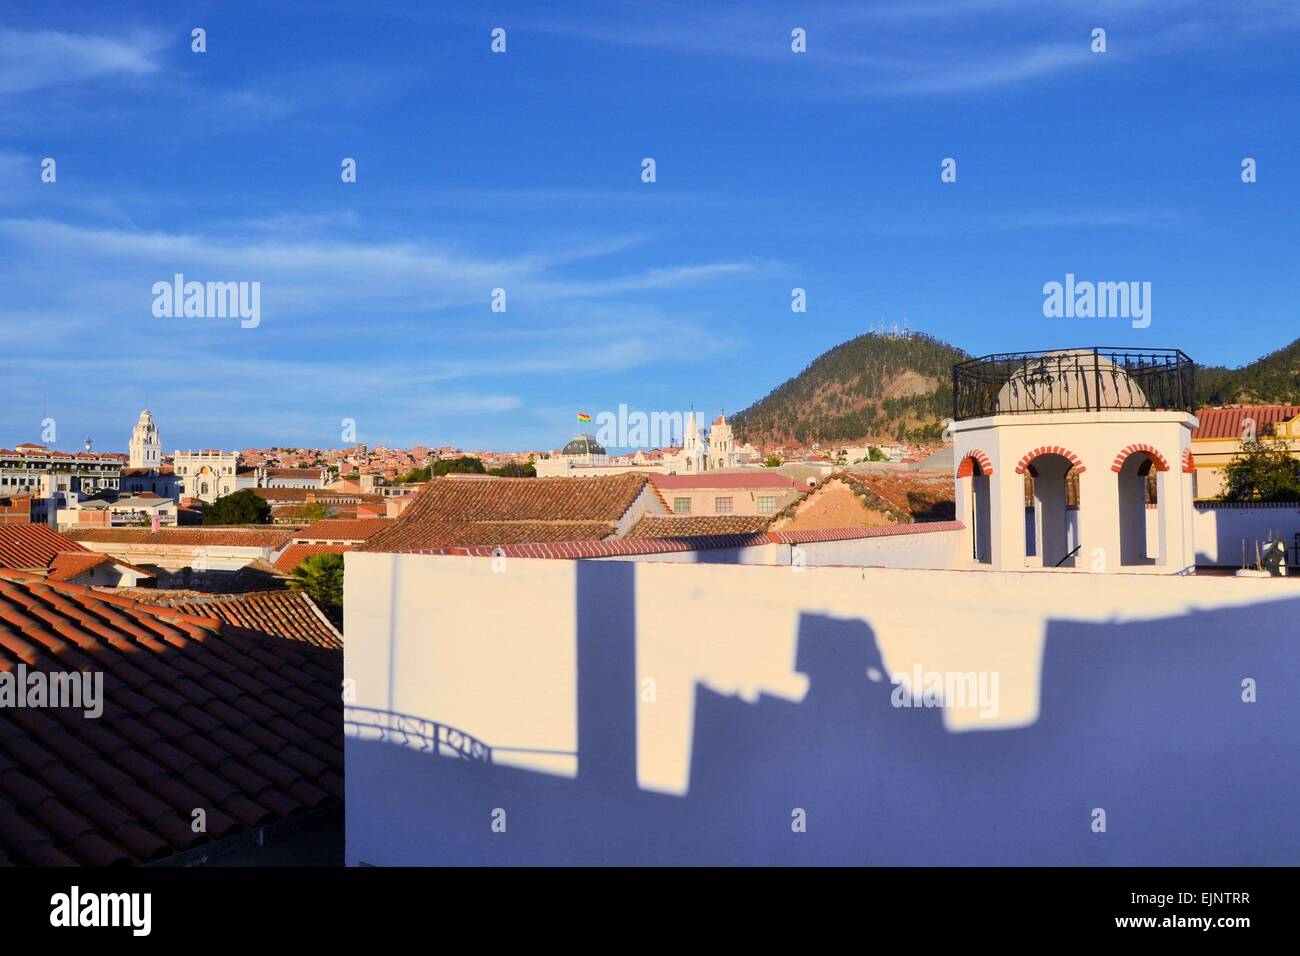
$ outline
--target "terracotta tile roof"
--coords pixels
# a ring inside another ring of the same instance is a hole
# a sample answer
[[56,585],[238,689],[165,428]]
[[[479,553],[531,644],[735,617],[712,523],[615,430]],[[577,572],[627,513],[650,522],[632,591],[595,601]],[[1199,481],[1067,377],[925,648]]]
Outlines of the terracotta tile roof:
[[910,520],[948,520],[955,516],[955,485],[951,475],[908,471],[881,470],[866,472],[841,471],[825,477],[817,482],[805,495],[806,499],[831,482],[842,481],[856,491],[861,490],[864,508],[880,511],[903,522]]
[[376,494],[365,494],[330,490],[326,488],[270,488],[258,487],[247,489],[270,503],[299,504],[314,502],[324,504],[355,504],[361,502],[375,502],[382,501],[384,496]]
[[0,525],[0,568],[27,570],[50,567],[56,556],[62,553],[93,554],[90,550],[46,525],[36,524],[16,524],[12,525]]
[[472,482],[440,478],[430,481],[392,525],[367,541],[362,551],[387,551],[440,549],[445,547],[606,538],[614,533],[616,524],[650,484],[646,474],[627,474],[592,478],[489,478]]
[[87,552],[66,552],[55,556],[49,568],[49,572],[46,576],[49,580],[64,581],[74,578],[102,564],[108,563],[113,564],[117,563],[110,555],[86,551]]
[[766,536],[775,543],[790,544],[918,534],[965,530],[965,526],[961,521],[952,520],[846,528],[808,530],[802,531],[769,531]]
[[67,536],[75,541],[86,541],[103,544],[130,544],[272,548],[277,549],[290,541],[294,532],[290,530],[269,527],[214,526],[210,527],[165,528],[155,532],[149,529],[119,528],[80,529],[68,531]]
[[1276,423],[1290,420],[1300,414],[1300,405],[1268,405],[1202,409],[1195,412],[1200,425],[1192,431],[1192,439],[1238,439],[1242,437],[1244,420],[1248,418],[1255,420],[1256,435],[1269,434]]
[[767,544],[789,544],[922,534],[966,530],[962,521],[942,521],[783,532],[761,531],[748,534],[721,534],[683,537],[636,538],[630,537],[593,541],[571,541],[506,545],[501,547],[485,546],[446,548],[435,553],[484,557],[496,556],[498,551],[507,557],[556,559],[577,559],[760,546]]
[[300,544],[290,544],[274,563],[274,570],[286,574],[291,574],[303,560],[313,555],[324,553],[341,554],[354,549],[356,546],[344,545]]
[[796,485],[792,478],[778,473],[756,472],[750,473],[712,473],[708,472],[691,475],[667,475],[653,474],[651,479],[657,487],[663,490],[689,489],[740,488],[792,488]]
[[391,520],[386,518],[358,519],[345,519],[331,518],[318,521],[295,533],[293,542],[365,541],[392,525]]
[[674,516],[647,515],[640,518],[626,536],[627,539],[674,537],[710,535],[748,534],[765,530],[773,517],[769,515],[720,515]]
[[[81,709],[0,707],[0,851],[18,864],[101,866],[161,859],[203,843],[341,801],[343,792],[341,653],[257,634],[210,619],[143,604],[75,585],[51,583],[20,572],[0,571],[0,670],[103,673],[103,716],[88,720]],[[206,810],[207,833],[191,830],[194,809]]]
[[508,557],[558,559],[575,559],[647,554],[680,552],[763,545],[769,543],[767,535],[761,532],[753,534],[701,536],[697,537],[633,538],[525,543],[495,547],[486,545],[471,547],[448,548],[437,553],[468,555],[485,557],[497,555],[498,550]]
[[183,613],[216,619],[245,629],[324,647],[339,649],[343,646],[342,636],[306,593],[293,589],[268,590],[236,594],[210,594],[193,590],[144,588],[114,589],[96,588],[107,593],[117,594],[151,605],[171,608]]

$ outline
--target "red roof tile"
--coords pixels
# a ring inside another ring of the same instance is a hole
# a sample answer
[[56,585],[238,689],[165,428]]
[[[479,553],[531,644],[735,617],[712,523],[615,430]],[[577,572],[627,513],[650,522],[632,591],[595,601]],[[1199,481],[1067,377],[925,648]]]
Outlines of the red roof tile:
[[259,591],[236,594],[211,594],[190,590],[131,588],[106,591],[152,605],[171,608],[184,613],[211,618],[250,630],[330,648],[343,648],[342,636],[306,593],[292,589]]
[[750,534],[765,530],[773,517],[769,515],[703,515],[693,516],[647,515],[639,519],[627,535],[628,539],[741,534]]
[[70,530],[66,535],[75,541],[86,541],[102,544],[132,544],[198,546],[249,547],[278,549],[290,541],[294,532],[279,527],[213,526],[197,528],[166,528],[155,531],[143,528],[107,528]]
[[351,545],[290,544],[274,563],[274,568],[279,572],[290,574],[308,557],[322,553],[341,554],[355,548]]
[[392,520],[385,518],[371,519],[326,519],[320,520],[296,532],[293,539],[295,543],[345,541],[361,542],[367,540],[392,525]]
[[13,525],[0,525],[0,568],[27,570],[48,568],[59,553],[93,553],[80,544],[46,525],[36,524],[17,524]]
[[654,492],[645,473],[589,478],[489,478],[478,481],[462,481],[440,478],[430,481],[392,525],[366,542],[361,551],[386,551],[437,549],[448,547],[607,538],[614,533],[616,524],[648,487]]
[[1267,405],[1201,409],[1196,412],[1199,424],[1192,432],[1192,439],[1241,439],[1243,432],[1244,419],[1254,419],[1256,435],[1269,434],[1276,423],[1290,420],[1300,414],[1300,405]]
[[[341,653],[265,636],[207,618],[143,604],[75,585],[53,583],[20,572],[0,571],[0,670],[103,673],[103,713],[99,719],[87,719],[80,708],[0,708],[0,853],[22,865],[104,865],[148,862],[265,823],[338,802],[342,797]],[[190,827],[194,809],[206,811],[207,833],[195,833]]]

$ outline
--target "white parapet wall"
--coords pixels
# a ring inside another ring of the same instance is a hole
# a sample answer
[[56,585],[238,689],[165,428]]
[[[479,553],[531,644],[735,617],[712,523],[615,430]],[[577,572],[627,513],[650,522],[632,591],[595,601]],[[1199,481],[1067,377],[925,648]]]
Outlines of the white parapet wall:
[[1238,504],[1197,502],[1193,519],[1198,565],[1240,567],[1244,556],[1247,564],[1254,564],[1256,557],[1255,545],[1280,537],[1286,542],[1290,561],[1295,561],[1294,543],[1300,531],[1300,504]]
[[[1290,697],[1274,699],[1279,713],[1233,709],[1244,680],[1259,680],[1281,696],[1300,691],[1295,674],[1270,671],[1271,662],[1300,658],[1300,634],[1294,626],[1300,580],[1059,574],[594,561],[350,553],[346,557],[346,675],[358,709],[431,720],[471,735],[492,748],[492,763],[527,780],[607,779],[636,792],[684,800],[712,792],[716,772],[741,780],[781,770],[760,766],[727,750],[775,707],[789,709],[791,740],[771,739],[773,753],[799,753],[841,733],[872,751],[891,745],[864,726],[798,727],[800,714],[834,713],[809,706],[819,688],[880,700],[887,718],[893,691],[934,674],[976,678],[969,700],[939,700],[939,736],[911,746],[944,748],[944,736],[1010,748],[1006,772],[1034,777],[1033,760],[1042,761],[1040,787],[1058,787],[1061,766],[1099,761],[1098,781],[1113,773],[1125,791],[1078,794],[1082,814],[1095,805],[1126,806],[1145,747],[1169,747],[1192,765],[1220,746],[1195,727],[1173,740],[1183,713],[1241,714],[1264,721],[1251,734],[1273,733],[1296,713]],[[444,778],[412,768],[391,744],[364,745],[348,737],[348,862],[444,863],[426,830]],[[992,795],[1002,770],[977,759],[971,786]],[[816,784],[840,800],[858,777],[847,771]],[[730,700],[726,729],[696,719],[701,699],[714,711]],[[858,759],[851,744],[826,755],[826,769]],[[925,721],[915,714],[903,719],[894,748]],[[1050,644],[1055,684],[1045,694],[1044,661]],[[1089,733],[1116,751],[1089,751]],[[486,799],[509,806],[512,794],[495,790]],[[1040,862],[1087,859],[1065,851]],[[967,759],[915,753],[915,761]],[[1043,814],[1065,812],[1045,795]],[[843,839],[871,841],[849,827]],[[723,847],[715,859],[743,859]],[[817,859],[840,859],[832,845]],[[1198,782],[1218,793],[1222,780]],[[1040,728],[1042,737],[1013,737]]]

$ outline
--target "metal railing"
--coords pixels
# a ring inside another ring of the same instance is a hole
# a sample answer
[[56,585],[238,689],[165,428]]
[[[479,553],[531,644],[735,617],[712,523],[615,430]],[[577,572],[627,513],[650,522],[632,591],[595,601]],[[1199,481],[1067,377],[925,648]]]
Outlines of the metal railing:
[[952,366],[953,421],[1003,414],[1025,414],[1107,410],[1160,410],[1194,412],[1195,403],[1195,365],[1181,350],[1133,349],[1090,347],[1046,351],[991,354]]
[[344,724],[345,734],[364,740],[378,740],[441,756],[492,763],[492,748],[476,738],[456,728],[420,717],[372,708],[347,705],[344,709]]

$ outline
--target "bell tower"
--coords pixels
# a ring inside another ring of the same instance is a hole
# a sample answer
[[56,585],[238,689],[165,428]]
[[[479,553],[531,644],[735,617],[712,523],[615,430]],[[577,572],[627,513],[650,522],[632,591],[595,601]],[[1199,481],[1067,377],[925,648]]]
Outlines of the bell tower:
[[129,467],[134,468],[158,469],[161,465],[161,444],[157,428],[152,418],[150,411],[146,409],[141,412],[138,420],[132,431],[129,447]]

